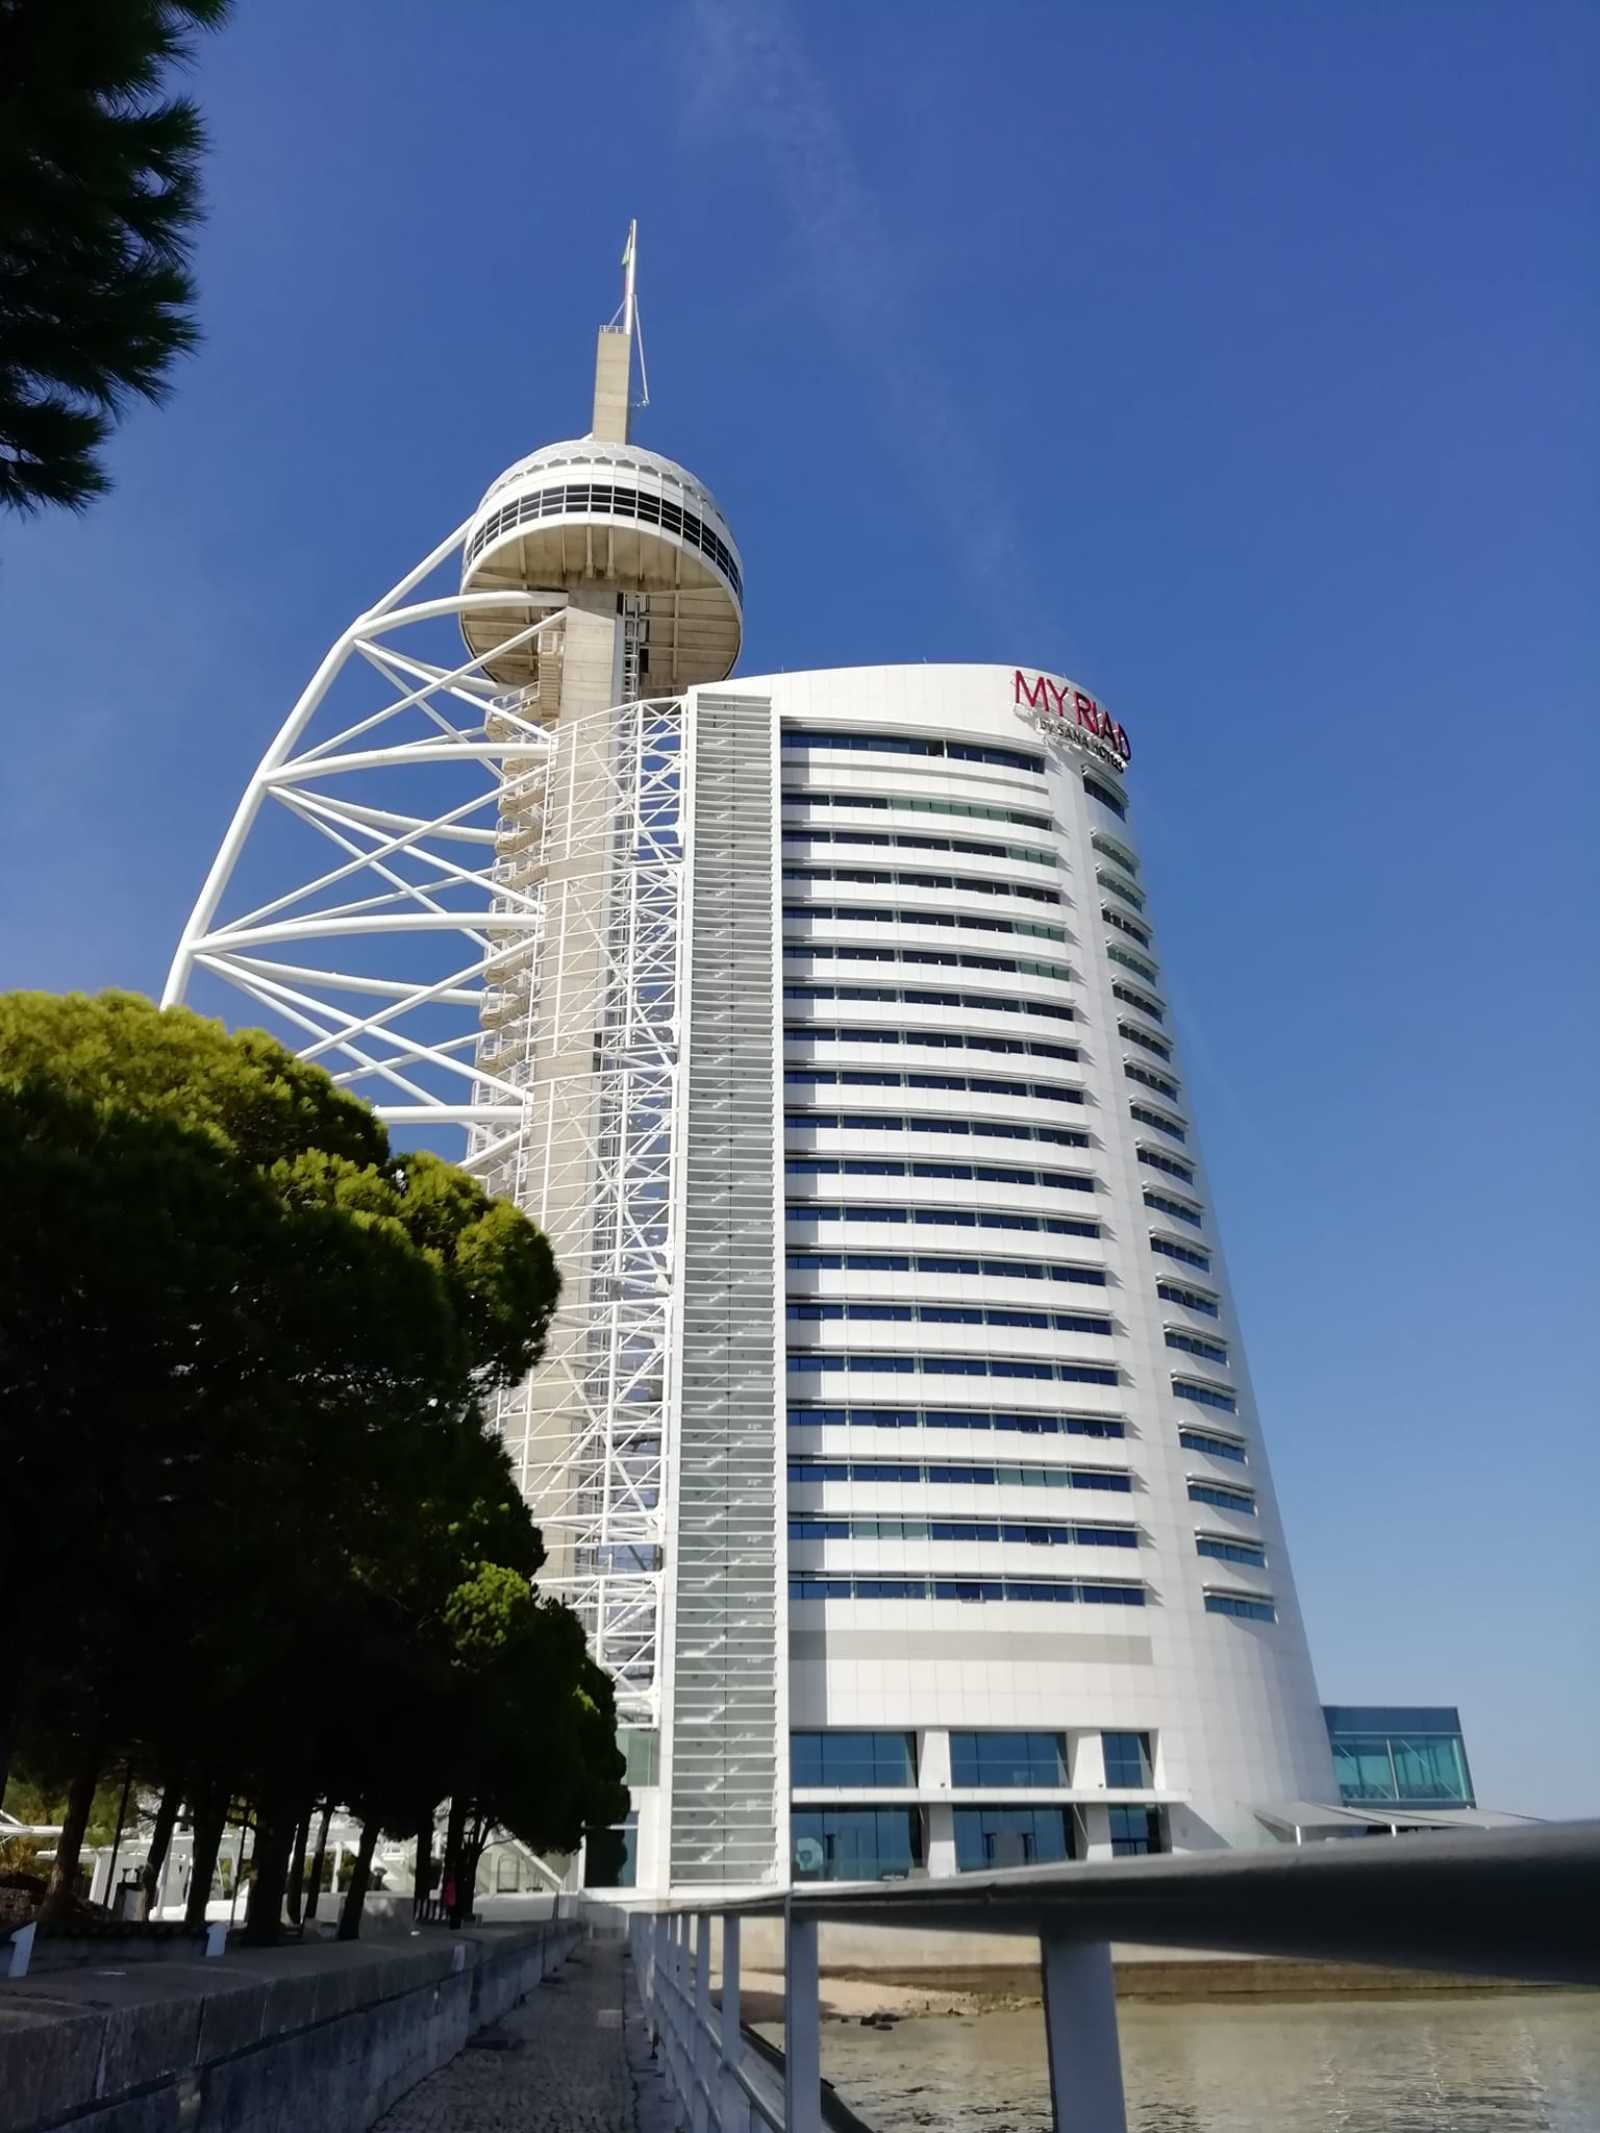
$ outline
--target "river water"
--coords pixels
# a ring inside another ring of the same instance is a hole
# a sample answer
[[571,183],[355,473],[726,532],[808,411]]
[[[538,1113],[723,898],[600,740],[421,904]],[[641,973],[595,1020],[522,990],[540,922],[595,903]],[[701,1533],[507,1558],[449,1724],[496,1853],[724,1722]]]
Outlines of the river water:
[[[1600,1995],[1542,1995],[1328,1999],[1313,2003],[1122,2004],[1119,2011],[1130,2133],[1596,2133],[1600,2126]],[[1048,2133],[1050,2122],[1041,2012],[1037,2009],[907,2019],[886,2032],[830,2021],[823,2028],[824,2072],[875,2133]]]

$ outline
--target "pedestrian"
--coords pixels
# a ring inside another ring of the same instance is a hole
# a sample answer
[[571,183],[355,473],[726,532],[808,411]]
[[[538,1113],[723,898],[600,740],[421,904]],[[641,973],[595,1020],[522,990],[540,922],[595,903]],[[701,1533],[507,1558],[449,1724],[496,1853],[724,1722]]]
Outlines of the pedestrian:
[[461,1922],[458,1906],[456,1881],[453,1873],[447,1871],[443,1881],[441,1895],[446,1912],[449,1926],[452,1930],[458,1930]]

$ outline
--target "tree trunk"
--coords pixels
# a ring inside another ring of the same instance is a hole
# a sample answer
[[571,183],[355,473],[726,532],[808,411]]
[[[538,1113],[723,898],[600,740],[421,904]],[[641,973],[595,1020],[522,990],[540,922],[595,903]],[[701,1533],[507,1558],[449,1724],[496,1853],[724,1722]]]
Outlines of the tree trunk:
[[203,1926],[225,1828],[228,1796],[226,1791],[208,1788],[193,1802],[191,1877],[186,1905],[185,1922],[189,1927]]
[[141,1877],[145,1898],[146,1916],[153,1909],[182,1800],[183,1780],[176,1777],[165,1787],[153,1827],[150,1846]]
[[363,1823],[362,1835],[351,1879],[340,1916],[337,1937],[341,1941],[356,1940],[359,1935],[363,1907],[379,1830],[376,1818],[372,1816]]
[[420,1921],[431,1890],[433,1875],[434,1805],[430,1804],[418,1823],[416,1843],[416,1864],[414,1878],[414,1920]]
[[452,1795],[448,1817],[440,1895],[447,1896],[449,1921],[453,1927],[460,1923],[459,1895],[462,1867],[463,1842],[466,1814],[466,1801]]
[[94,1751],[69,1785],[65,1822],[59,1839],[42,1909],[44,1918],[55,1918],[69,1909],[75,1897],[80,1856],[99,1776],[100,1760],[98,1751]]
[[286,1906],[290,1923],[297,1928],[301,1926],[305,1891],[304,1885],[309,1827],[314,1808],[308,1805],[297,1820],[289,1868]]
[[327,1843],[333,1809],[332,1802],[324,1804],[315,1850],[304,1916],[306,1923],[315,1920],[318,1914]]
[[294,1839],[292,1811],[281,1798],[265,1798],[258,1808],[256,1841],[252,1857],[254,1869],[249,1891],[244,1939],[250,1945],[276,1945],[279,1935],[285,1887]]
[[457,1885],[458,1905],[462,1921],[468,1924],[472,1922],[475,1904],[476,1880],[481,1860],[490,1832],[488,1825],[478,1821],[463,1849],[462,1862]]

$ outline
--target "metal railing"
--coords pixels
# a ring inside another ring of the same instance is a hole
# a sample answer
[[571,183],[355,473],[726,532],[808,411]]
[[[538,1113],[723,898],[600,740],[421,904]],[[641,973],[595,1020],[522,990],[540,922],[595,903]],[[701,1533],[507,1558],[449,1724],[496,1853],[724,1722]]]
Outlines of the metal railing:
[[[810,1885],[741,1899],[704,1895],[631,1912],[630,1943],[644,2015],[692,2133],[823,2133],[817,1927],[826,1922],[1033,1936],[1039,1947],[1053,2124],[1062,2133],[1127,2133],[1111,1951],[1112,1941],[1216,1952],[1369,1964],[1563,1985],[1600,1985],[1600,1821],[1501,1832],[1416,1835],[1373,1843],[1351,1839],[1262,1851],[1172,1856],[976,1874],[915,1883]],[[749,2051],[740,2023],[740,1921],[745,1916],[782,1917],[785,1943],[784,2065],[782,2086]],[[722,1928],[721,2000],[711,1998],[712,1920]]]

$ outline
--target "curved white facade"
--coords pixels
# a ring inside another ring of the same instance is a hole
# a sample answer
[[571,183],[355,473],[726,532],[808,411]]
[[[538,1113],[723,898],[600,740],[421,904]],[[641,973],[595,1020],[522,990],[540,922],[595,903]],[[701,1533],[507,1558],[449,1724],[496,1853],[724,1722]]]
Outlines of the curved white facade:
[[[1161,1840],[1183,1849],[1262,1840],[1254,1803],[1330,1794],[1326,1736],[1164,986],[1156,921],[1140,882],[1131,790],[1106,751],[1046,738],[1027,714],[1040,677],[1009,668],[913,666],[773,676],[728,686],[770,696],[781,724],[791,1725],[796,1729],[888,1729],[916,1735],[915,1788],[856,1788],[852,1799],[920,1806],[928,1870],[954,1869],[958,1806],[1074,1807],[1074,1851],[1111,1848],[1110,1805],[1161,1805]],[[1063,1736],[1065,1783],[984,1789],[955,1782],[949,1736],[993,1728]],[[1119,1786],[1101,1751],[1105,1733],[1145,1735],[1152,1763],[1145,1786]],[[797,1791],[796,1807],[840,1806],[848,1786]]]

